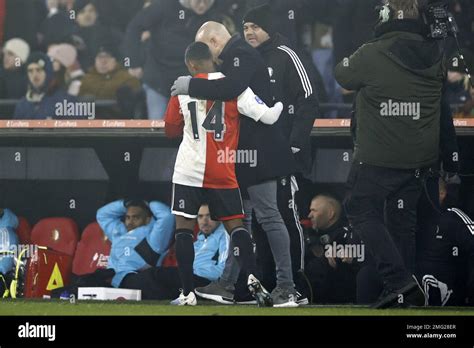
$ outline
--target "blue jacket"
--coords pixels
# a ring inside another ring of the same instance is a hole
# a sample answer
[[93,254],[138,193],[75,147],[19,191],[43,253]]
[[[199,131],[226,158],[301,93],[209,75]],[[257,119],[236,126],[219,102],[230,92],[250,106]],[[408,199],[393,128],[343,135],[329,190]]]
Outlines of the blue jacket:
[[[18,227],[18,220],[16,216],[9,210],[5,208],[3,217],[0,220],[0,252],[11,251],[17,248],[18,242],[18,238],[14,230]],[[5,274],[12,270],[14,266],[14,260],[13,255],[0,255],[0,273]]]
[[[98,210],[97,215],[97,221],[111,242],[112,244],[111,252],[108,263],[108,268],[113,269],[116,273],[112,281],[112,286],[118,288],[124,277],[128,274],[137,272],[149,266],[160,266],[168,250],[171,238],[174,233],[174,225],[175,219],[169,207],[159,202],[150,202],[150,208],[154,216],[149,224],[128,232],[124,223],[122,220],[127,211],[124,205],[124,201],[120,200],[109,204]],[[161,255],[156,265],[147,265],[146,261],[135,251],[135,247],[146,238],[153,251]]]
[[[24,97],[20,100],[16,106],[14,115],[13,119],[38,120],[50,118],[57,119],[69,119],[72,117],[63,117],[60,115],[56,115],[56,107],[57,103],[63,104],[65,99],[69,102],[76,102],[77,98],[73,97],[62,90],[59,90],[51,95],[44,96],[42,100],[38,103],[34,103],[29,101]],[[78,118],[82,117],[78,114]]]
[[206,237],[204,233],[200,232],[194,245],[195,255],[194,267],[193,265],[194,274],[203,278],[213,281],[217,280],[223,273],[229,250],[229,237],[222,223],[212,234]]

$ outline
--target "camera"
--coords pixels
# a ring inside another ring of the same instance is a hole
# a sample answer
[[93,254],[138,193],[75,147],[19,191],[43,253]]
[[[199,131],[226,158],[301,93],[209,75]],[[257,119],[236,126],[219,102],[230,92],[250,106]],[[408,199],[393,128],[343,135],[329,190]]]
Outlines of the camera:
[[445,39],[449,36],[456,36],[458,32],[458,27],[453,16],[449,11],[447,2],[443,1],[428,1],[428,3],[420,8],[421,17],[426,27],[428,39],[440,40]]

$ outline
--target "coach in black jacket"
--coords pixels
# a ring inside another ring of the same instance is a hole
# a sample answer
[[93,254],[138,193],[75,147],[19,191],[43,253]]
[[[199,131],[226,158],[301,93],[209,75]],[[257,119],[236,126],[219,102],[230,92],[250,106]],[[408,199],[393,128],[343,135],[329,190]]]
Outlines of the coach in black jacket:
[[[243,29],[246,41],[260,52],[266,63],[270,77],[272,92],[275,100],[281,101],[284,105],[284,109],[276,125],[289,141],[297,161],[298,173],[307,174],[311,172],[312,162],[310,136],[316,117],[319,113],[319,105],[313,77],[315,73],[312,69],[312,66],[301,59],[299,54],[292,49],[288,39],[277,32],[272,22],[271,8],[268,4],[251,9],[245,16],[243,22]],[[291,176],[278,181],[278,206],[290,234],[293,273],[298,290],[304,293],[304,287],[305,281],[299,281],[298,272],[302,272],[304,268],[304,240],[302,228],[299,219],[295,195],[298,190],[298,185],[295,177]],[[268,269],[264,269],[263,274],[272,274],[271,269],[276,267],[270,262],[263,262],[268,265]],[[262,257],[261,248],[259,248],[259,257]],[[265,284],[265,278],[261,279]],[[256,236],[263,235],[257,233]]]
[[[275,306],[295,306],[296,291],[294,287],[291,265],[289,235],[278,208],[277,199],[277,179],[295,173],[296,163],[289,144],[279,128],[262,124],[246,118],[241,118],[239,151],[247,151],[257,154],[257,164],[254,168],[247,163],[237,164],[237,174],[240,188],[246,201],[246,211],[255,211],[257,219],[267,234],[272,236],[272,252],[279,258],[275,260],[278,275],[277,287],[271,295]],[[225,78],[212,81],[187,77],[179,77],[172,89],[172,95],[188,94],[192,97],[207,100],[232,100],[236,98],[249,87],[268,105],[274,104],[270,86],[268,71],[261,56],[238,35],[231,36],[223,26],[214,22],[208,22],[196,34],[196,40],[206,42],[220,66],[218,70],[224,74]],[[237,280],[234,275],[232,281],[226,279],[225,284],[221,283],[222,287],[233,285]],[[206,291],[216,289],[196,289],[196,294],[201,295]],[[221,291],[222,297],[232,297],[232,295]]]

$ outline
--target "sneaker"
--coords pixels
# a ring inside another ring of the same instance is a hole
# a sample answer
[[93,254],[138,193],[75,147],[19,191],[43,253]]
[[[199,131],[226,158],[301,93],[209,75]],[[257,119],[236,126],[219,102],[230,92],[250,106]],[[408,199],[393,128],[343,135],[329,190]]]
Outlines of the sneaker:
[[[393,307],[401,307],[420,306],[424,306],[426,299],[426,295],[415,277],[413,276],[413,280],[408,283],[407,285],[396,291],[391,291],[385,290],[374,305],[371,307],[377,309],[383,309]],[[403,303],[398,302],[402,295]]]
[[257,302],[258,307],[272,307],[273,303],[272,298],[269,292],[262,286],[260,282],[256,277],[251,274],[252,275],[249,275],[247,284],[250,292]]
[[234,294],[223,286],[217,281],[215,281],[204,287],[200,287],[195,289],[195,293],[200,297],[217,302],[221,304],[229,305],[234,304]]
[[196,296],[195,296],[194,292],[190,292],[186,297],[183,292],[182,290],[180,296],[176,299],[170,302],[171,305],[180,306],[196,306],[197,304]]
[[283,289],[279,287],[277,287],[271,292],[271,297],[273,301],[273,307],[278,308],[291,308],[298,307],[297,298],[297,292],[293,289]]
[[297,290],[296,295],[296,303],[299,305],[308,305],[309,303],[309,299],[305,296],[299,292]]

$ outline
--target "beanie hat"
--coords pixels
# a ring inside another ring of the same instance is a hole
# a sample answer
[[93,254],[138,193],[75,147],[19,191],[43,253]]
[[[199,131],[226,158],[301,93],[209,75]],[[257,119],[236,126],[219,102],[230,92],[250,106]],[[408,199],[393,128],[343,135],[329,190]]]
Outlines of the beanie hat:
[[87,5],[92,4],[96,7],[95,2],[94,0],[75,0],[74,7],[75,8],[73,8],[76,13],[77,14],[83,10]]
[[271,36],[274,34],[274,30],[272,22],[272,16],[271,7],[267,4],[262,5],[252,9],[245,15],[243,20],[243,24],[248,23],[255,23]]
[[69,44],[61,44],[57,45],[52,45],[48,50],[48,55],[50,58],[59,62],[65,67],[68,68],[73,65],[76,61],[77,57],[77,51],[75,47]]
[[4,50],[12,52],[15,55],[20,58],[21,62],[24,63],[27,61],[30,53],[30,47],[27,42],[22,39],[16,38],[15,38],[6,42],[5,47],[4,45]]

